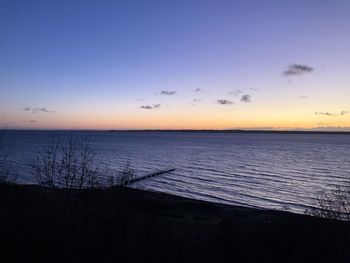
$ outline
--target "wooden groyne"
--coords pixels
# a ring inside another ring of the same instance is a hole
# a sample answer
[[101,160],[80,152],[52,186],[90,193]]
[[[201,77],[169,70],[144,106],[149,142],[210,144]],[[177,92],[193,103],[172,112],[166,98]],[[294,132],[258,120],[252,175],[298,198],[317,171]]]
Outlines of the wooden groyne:
[[173,169],[164,170],[152,173],[141,177],[135,178],[128,180],[128,183],[127,181],[126,185],[130,185],[131,184],[142,180],[154,177],[160,175],[171,172],[175,170],[175,168],[171,168]]

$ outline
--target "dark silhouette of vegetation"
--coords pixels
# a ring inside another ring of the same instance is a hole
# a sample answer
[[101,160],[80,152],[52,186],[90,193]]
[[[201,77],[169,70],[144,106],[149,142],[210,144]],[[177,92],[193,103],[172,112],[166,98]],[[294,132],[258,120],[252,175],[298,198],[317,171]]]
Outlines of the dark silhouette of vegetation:
[[123,186],[125,186],[129,184],[131,180],[135,178],[135,172],[131,166],[129,160],[124,167],[122,167],[119,173],[119,178],[118,185]]
[[42,186],[57,188],[81,189],[88,188],[102,188],[120,185],[125,186],[136,175],[129,162],[121,170],[117,175],[111,173],[107,166],[104,166],[97,162],[96,155],[96,150],[88,139],[80,140],[71,136],[63,143],[59,142],[56,138],[52,142],[44,152],[38,152],[35,161],[32,165],[32,173],[38,183]]
[[107,178],[105,185],[105,186],[109,187],[114,186],[119,186],[124,187],[128,185],[136,176],[135,170],[132,168],[130,162],[128,161],[125,165],[121,167],[121,169],[117,172],[117,176],[112,175],[108,175]]
[[348,182],[343,185],[339,185],[333,190],[329,192],[323,192],[317,195],[315,203],[315,207],[306,210],[306,214],[310,215],[315,216],[326,218],[339,220],[350,221],[350,182]]
[[82,140],[74,139],[71,135],[64,144],[57,141],[53,141],[46,151],[38,153],[35,163],[32,166],[32,172],[40,185],[49,187],[66,188],[78,188],[76,189],[99,187],[99,177],[102,171],[94,164],[95,151],[87,140],[80,141]]
[[8,160],[9,154],[9,149],[5,147],[5,142],[4,140],[5,132],[4,130],[0,130],[0,182],[15,183],[17,179],[18,175],[17,171],[13,168],[15,167],[10,168],[10,164]]
[[0,129],[0,182],[7,182],[8,180],[9,172],[7,164],[7,157],[5,153],[4,152],[4,140],[3,142],[4,131],[1,131]]

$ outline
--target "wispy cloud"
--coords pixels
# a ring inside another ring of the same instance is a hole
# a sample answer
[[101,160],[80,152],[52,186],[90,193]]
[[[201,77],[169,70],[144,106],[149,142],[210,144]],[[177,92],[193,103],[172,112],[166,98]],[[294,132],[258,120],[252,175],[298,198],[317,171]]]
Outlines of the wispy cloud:
[[199,102],[203,102],[202,101],[201,99],[193,99],[189,104],[189,105],[194,106],[194,105],[198,105]]
[[228,93],[230,95],[238,96],[239,95],[244,92],[240,89],[235,89],[237,90],[233,90]]
[[337,113],[325,112],[315,112],[315,115],[319,115],[332,116],[342,116],[350,113],[349,111],[341,111],[338,115]]
[[231,105],[234,103],[232,101],[224,99],[218,99],[217,102],[218,104],[225,105]]
[[139,107],[142,109],[150,110],[160,108],[161,105],[159,104],[154,104],[152,105],[143,105]]
[[337,115],[329,112],[315,112],[315,115],[322,115],[331,116],[335,116]]
[[310,66],[302,64],[292,64],[282,73],[286,76],[291,76],[302,75],[306,73],[310,73],[315,70],[314,69],[314,68]]
[[201,88],[197,88],[193,91],[198,92],[202,92],[205,91]]
[[169,95],[169,96],[177,94],[176,93],[176,91],[170,91],[164,90],[160,92],[160,95]]
[[36,123],[36,121],[34,120],[31,120],[27,122],[31,123]]
[[246,94],[242,96],[240,100],[243,102],[247,103],[251,102],[251,95]]
[[36,113],[40,112],[47,113],[52,113],[55,111],[51,110],[50,110],[45,107],[40,107],[34,108],[26,106],[26,108],[25,106],[22,110],[26,112]]
[[228,92],[228,95],[233,95],[237,97],[245,93],[251,93],[258,92],[259,90],[259,89],[251,87],[243,89],[239,89],[233,90]]
[[251,87],[250,86],[249,90],[254,92],[258,92],[259,90],[259,89]]
[[142,109],[152,109],[153,107],[149,105],[143,105],[139,107]]
[[296,97],[299,99],[309,99],[309,96],[298,96],[300,97]]

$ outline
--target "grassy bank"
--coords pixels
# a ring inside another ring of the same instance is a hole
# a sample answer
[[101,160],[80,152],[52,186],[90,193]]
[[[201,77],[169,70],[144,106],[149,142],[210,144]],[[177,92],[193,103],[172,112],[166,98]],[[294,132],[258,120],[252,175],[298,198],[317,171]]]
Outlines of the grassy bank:
[[27,186],[0,184],[0,230],[2,244],[0,258],[1,262],[56,262],[195,262],[215,261],[219,262],[277,260],[284,262],[316,261],[327,262],[350,262],[350,223],[335,221],[288,213],[266,210],[259,210],[215,204],[162,194],[124,188],[113,188],[102,190],[68,190],[48,189],[36,186]]

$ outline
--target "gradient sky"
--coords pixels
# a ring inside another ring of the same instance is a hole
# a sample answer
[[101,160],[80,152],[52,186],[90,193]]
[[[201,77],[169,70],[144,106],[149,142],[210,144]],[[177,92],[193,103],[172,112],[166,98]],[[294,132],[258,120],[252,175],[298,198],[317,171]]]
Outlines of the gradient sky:
[[93,129],[216,129],[249,128],[350,130],[350,1],[286,1],[223,1],[217,0],[179,1],[86,1],[56,1],[0,0],[0,125],[12,128]]

